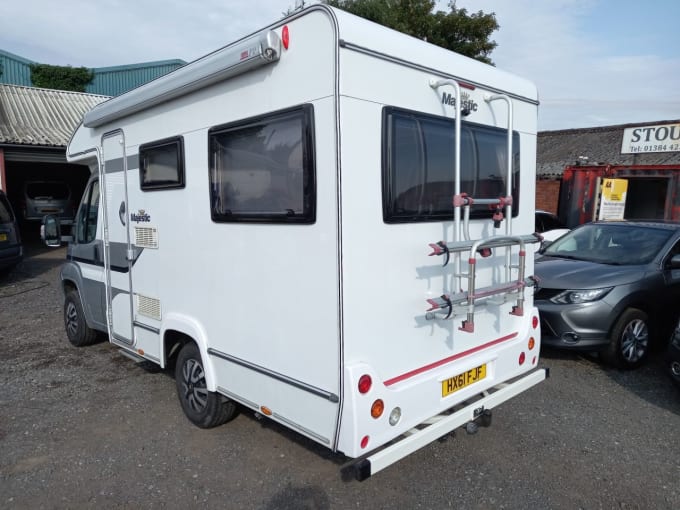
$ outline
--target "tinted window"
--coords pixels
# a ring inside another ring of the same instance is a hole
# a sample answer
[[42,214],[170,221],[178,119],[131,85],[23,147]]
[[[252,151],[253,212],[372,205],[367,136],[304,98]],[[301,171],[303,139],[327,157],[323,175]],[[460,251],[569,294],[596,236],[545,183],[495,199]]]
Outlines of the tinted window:
[[[452,218],[453,214],[455,122],[451,119],[385,107],[383,115],[383,218],[387,223],[398,222],[438,221]],[[463,122],[461,134],[461,192],[478,199],[498,198],[506,195],[507,153],[507,130]],[[515,133],[513,137],[513,214],[517,214],[519,198],[519,136]],[[471,217],[489,217],[493,214],[486,205],[472,207]]]
[[544,255],[577,259],[616,265],[634,265],[650,263],[659,253],[672,234],[671,230],[660,228],[601,223],[595,223],[582,226],[558,239],[546,248]]
[[4,195],[0,195],[0,223],[10,223],[14,221],[14,216],[11,208],[9,203]]
[[210,164],[211,213],[214,221],[226,222],[249,221],[276,223],[313,223],[315,219],[315,178],[313,127],[313,110],[311,104],[301,107],[211,130],[210,137]]
[[549,213],[543,212],[536,212],[536,220],[535,231],[539,233],[551,230],[560,229],[565,228],[564,224],[555,216]]
[[99,192],[99,181],[94,181],[86,191],[84,195],[84,199],[78,213],[77,226],[77,232],[76,236],[77,242],[85,244],[94,241],[96,235],[98,212],[98,207],[100,195]]
[[184,187],[184,169],[183,142],[182,138],[175,138],[142,145],[139,152],[140,164],[140,185],[142,190],[154,190],[180,188]]
[[70,194],[69,188],[65,183],[55,182],[32,182],[26,184],[26,195],[31,199],[58,199],[63,200],[68,198]]

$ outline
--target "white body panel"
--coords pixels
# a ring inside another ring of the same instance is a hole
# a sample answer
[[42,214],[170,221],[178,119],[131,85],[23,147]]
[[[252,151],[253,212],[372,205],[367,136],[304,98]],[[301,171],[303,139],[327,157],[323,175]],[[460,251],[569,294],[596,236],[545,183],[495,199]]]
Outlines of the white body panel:
[[[477,308],[474,333],[458,331],[462,318],[428,320],[426,299],[458,290],[453,265],[442,268],[440,257],[428,257],[428,243],[453,240],[454,221],[390,224],[383,222],[382,179],[383,107],[389,106],[452,118],[453,108],[442,103],[442,95],[428,86],[430,79],[456,77],[476,87],[469,94],[479,108],[465,120],[506,129],[508,109],[503,102],[485,103],[484,93],[511,93],[521,152],[520,212],[513,220],[513,233],[530,234],[533,228],[537,98],[535,88],[524,80],[338,11],[316,6],[287,20],[291,44],[278,61],[92,127],[79,127],[69,146],[69,159],[91,162],[105,132],[122,131],[127,172],[104,176],[110,238],[126,244],[118,212],[127,181],[127,219],[134,213],[146,220],[128,222],[134,260],[129,275],[109,270],[113,332],[132,339],[130,350],[165,365],[164,339],[170,331],[182,332],[197,342],[205,365],[208,387],[257,410],[268,408],[272,418],[327,446],[353,457],[365,454],[426,419],[483,390],[520,375],[537,365],[540,331],[531,323],[536,314],[528,289],[524,316],[510,315],[515,298]],[[316,219],[310,225],[223,223],[212,221],[207,149],[210,128],[304,104],[313,106]],[[139,145],[176,136],[184,138],[185,188],[156,191],[140,190]],[[449,397],[441,398],[441,381],[484,363],[487,367],[487,379]],[[478,263],[479,285],[497,284],[504,270],[504,251]],[[470,221],[472,239],[496,235],[489,220]],[[138,227],[155,234],[155,247],[134,246]],[[370,405],[377,397],[385,400],[386,412],[379,420],[370,417]],[[357,394],[358,379],[366,373],[373,378],[373,389],[366,395]],[[398,426],[387,425],[387,414],[398,405],[404,415]],[[537,344],[522,366],[516,362],[531,336]],[[533,267],[533,250],[527,250],[528,275]],[[281,37],[284,23],[269,27]],[[124,328],[134,323],[134,333]]]

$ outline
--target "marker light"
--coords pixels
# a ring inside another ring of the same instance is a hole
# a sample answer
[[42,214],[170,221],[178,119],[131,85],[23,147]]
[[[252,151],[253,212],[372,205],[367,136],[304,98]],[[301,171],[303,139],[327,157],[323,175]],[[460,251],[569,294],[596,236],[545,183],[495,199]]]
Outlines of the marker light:
[[526,357],[524,352],[522,352],[519,357],[519,365],[523,365],[523,364],[525,361]]
[[363,449],[367,447],[369,440],[369,436],[367,435],[363,437],[360,443],[361,448]]
[[376,399],[378,400],[375,400],[371,407],[371,416],[375,419],[379,418],[383,413],[384,411],[384,402],[380,399]]
[[371,389],[372,385],[372,380],[370,376],[366,374],[365,374],[360,377],[358,385],[358,389],[361,394],[365,394]]
[[530,337],[528,343],[528,349],[531,350],[535,347],[535,339],[532,337]]
[[285,49],[287,50],[289,46],[289,29],[287,25],[283,27],[282,32],[282,42]]
[[265,406],[261,406],[260,409],[262,413],[263,414],[267,416],[272,416],[273,413],[272,412],[269,408]]
[[533,316],[532,321],[532,325],[535,330],[537,328],[539,324],[539,320],[537,316]]

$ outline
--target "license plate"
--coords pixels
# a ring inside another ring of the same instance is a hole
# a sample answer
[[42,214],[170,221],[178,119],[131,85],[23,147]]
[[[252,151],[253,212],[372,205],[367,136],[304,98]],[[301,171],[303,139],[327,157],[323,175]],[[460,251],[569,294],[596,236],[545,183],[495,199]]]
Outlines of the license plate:
[[8,237],[7,234],[3,233],[0,233],[0,241],[7,241]]
[[445,397],[470,385],[486,377],[486,364],[484,364],[442,381],[442,397]]

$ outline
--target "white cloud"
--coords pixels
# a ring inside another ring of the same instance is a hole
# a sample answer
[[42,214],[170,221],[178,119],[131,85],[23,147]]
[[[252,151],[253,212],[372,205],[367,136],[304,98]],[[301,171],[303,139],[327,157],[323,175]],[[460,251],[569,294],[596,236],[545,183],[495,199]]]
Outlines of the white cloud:
[[[493,37],[500,44],[491,56],[497,66],[530,79],[537,84],[541,101],[539,112],[539,129],[556,129],[680,118],[680,92],[674,84],[680,83],[680,60],[653,55],[640,56],[625,27],[611,31],[585,32],[586,22],[600,0],[555,0],[548,2],[538,2],[531,0],[458,0],[458,7],[496,13],[501,28]],[[637,32],[653,31],[654,27],[637,26]],[[616,48],[617,54],[610,54],[611,48]]]
[[[607,1],[615,8],[617,3],[610,0],[457,0],[457,6],[467,8],[469,12],[495,12],[501,29],[493,34],[498,46],[491,56],[498,67],[535,81],[540,94],[539,129],[557,129],[598,125],[680,118],[680,58],[662,56],[651,51],[642,55],[640,49],[645,40],[665,40],[657,34],[651,38],[657,26],[618,26],[607,32],[604,25],[591,22],[597,7]],[[57,4],[50,0],[25,0],[0,2],[0,48],[36,61],[65,65],[99,67],[178,58],[191,61],[274,21],[295,4],[295,0],[142,0],[131,2],[120,0],[63,0]],[[676,34],[667,34],[667,47],[679,42]],[[439,1],[438,6],[445,9],[449,1]],[[597,26],[596,30],[588,33],[587,26]]]

